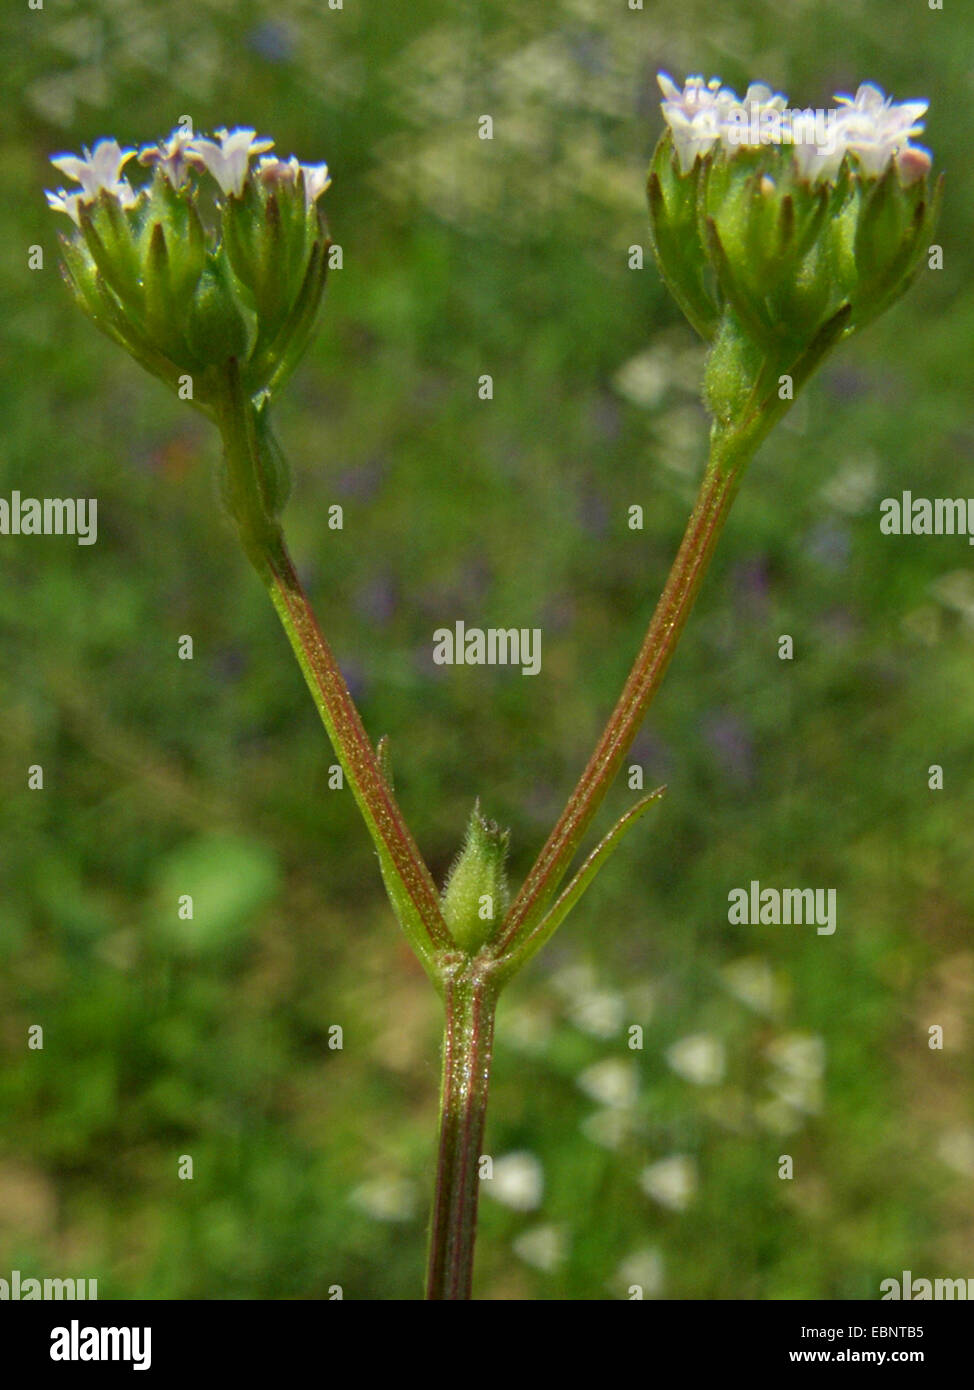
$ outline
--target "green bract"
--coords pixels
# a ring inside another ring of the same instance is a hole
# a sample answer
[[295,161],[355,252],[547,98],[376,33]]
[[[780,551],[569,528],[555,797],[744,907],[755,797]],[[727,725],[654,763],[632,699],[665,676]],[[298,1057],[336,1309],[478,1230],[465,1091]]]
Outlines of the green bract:
[[464,951],[472,954],[493,937],[506,915],[509,896],[506,868],[510,832],[481,817],[478,803],[473,810],[462,850],[450,872],[441,900],[443,917],[456,944]]

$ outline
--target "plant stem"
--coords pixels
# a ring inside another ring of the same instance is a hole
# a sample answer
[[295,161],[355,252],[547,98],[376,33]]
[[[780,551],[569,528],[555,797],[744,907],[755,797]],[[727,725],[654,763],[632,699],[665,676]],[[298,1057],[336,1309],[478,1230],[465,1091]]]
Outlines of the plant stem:
[[438,892],[383,771],[336,660],[320,628],[290,558],[279,523],[267,508],[265,496],[266,464],[256,432],[253,405],[243,395],[235,362],[228,364],[226,393],[218,405],[218,419],[223,437],[226,467],[225,490],[245,551],[269,593],[357,803],[378,850],[383,876],[405,933],[434,983],[441,987],[437,953],[455,947],[440,910]]
[[[715,435],[708,465],[681,544],[643,642],[615,708],[576,787],[509,910],[503,929],[491,951],[499,958],[516,942],[515,950],[525,942],[564,875],[587,828],[598,809],[632,743],[682,634],[754,445],[753,438],[745,434]],[[526,920],[529,932],[517,937]]]
[[264,555],[263,575],[274,604],[361,811],[370,829],[382,840],[419,912],[434,946],[449,950],[454,944],[440,914],[439,899],[434,882],[379,765],[377,756],[337,663],[315,617],[282,538]]
[[486,1113],[498,985],[491,974],[475,961],[460,961],[455,971],[446,973],[444,995],[445,1013],[440,1111],[440,1128],[436,1181],[430,1233],[427,1284],[427,1300],[463,1300],[470,1299],[480,1179],[480,1160]]

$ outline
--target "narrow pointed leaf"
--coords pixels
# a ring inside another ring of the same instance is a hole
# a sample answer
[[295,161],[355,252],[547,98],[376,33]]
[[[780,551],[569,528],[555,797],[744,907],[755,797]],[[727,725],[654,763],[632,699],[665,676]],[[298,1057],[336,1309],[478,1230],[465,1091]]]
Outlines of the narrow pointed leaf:
[[524,935],[504,956],[505,964],[502,974],[506,977],[518,970],[554,933],[571,910],[578,902],[626,834],[656,801],[661,799],[667,788],[661,786],[641,800],[620,819],[588,857],[541,921]]

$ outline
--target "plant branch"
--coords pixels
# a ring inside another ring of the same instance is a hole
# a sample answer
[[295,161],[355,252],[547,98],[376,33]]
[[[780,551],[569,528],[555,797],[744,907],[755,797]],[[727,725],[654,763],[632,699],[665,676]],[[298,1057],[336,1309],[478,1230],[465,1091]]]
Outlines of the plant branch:
[[439,949],[451,949],[455,946],[441,915],[436,887],[387,781],[345,681],[296,574],[282,536],[266,555],[262,573],[273,601],[359,807],[374,840],[384,846],[429,938],[418,951],[423,960],[429,957],[429,944]]
[[224,443],[226,471],[224,485],[227,503],[237,523],[245,551],[268,590],[364,820],[376,846],[385,885],[404,931],[437,988],[441,988],[441,973],[436,958],[437,952],[455,947],[441,912],[436,887],[399,807],[336,660],[320,628],[290,558],[279,524],[267,502],[269,461],[262,456],[254,407],[242,390],[235,362],[229,363],[226,388],[216,410]]
[[612,783],[667,669],[693,606],[736,492],[746,463],[757,443],[753,433],[715,432],[710,459],[681,544],[643,642],[615,708],[584,771],[510,909],[492,952],[498,958],[520,944],[538,923],[565,874],[586,831]]

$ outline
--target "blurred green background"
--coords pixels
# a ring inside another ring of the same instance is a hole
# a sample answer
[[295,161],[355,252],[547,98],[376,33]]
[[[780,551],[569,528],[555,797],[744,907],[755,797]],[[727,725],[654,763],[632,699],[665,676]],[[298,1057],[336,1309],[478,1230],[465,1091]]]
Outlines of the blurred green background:
[[[400,800],[437,876],[450,866],[475,795],[511,832],[519,882],[569,791],[624,678],[679,539],[706,450],[698,345],[659,283],[648,249],[643,177],[660,126],[655,71],[716,73],[739,89],[761,77],[808,106],[870,78],[900,98],[930,98],[927,138],[950,181],[941,231],[946,266],[829,363],[754,463],[683,644],[631,759],[670,795],[634,833],[568,924],[501,1002],[475,1292],[480,1298],[620,1298],[637,1283],[649,1298],[876,1298],[887,1276],[971,1276],[972,1226],[974,566],[964,538],[884,538],[877,504],[886,495],[971,495],[974,181],[968,176],[974,15],[888,0],[651,4],[631,12],[624,0],[347,3],[339,13],[318,0],[59,3],[5,10],[0,253],[0,495],[98,497],[99,541],[0,537],[3,719],[0,725],[0,1274],[97,1277],[104,1298],[344,1297],[415,1298],[421,1287],[438,1080],[438,1005],[394,925],[350,792],[328,790],[329,747],[273,613],[215,501],[215,434],[81,317],[60,283],[48,156],[110,134],[127,144],[158,138],[188,113],[197,129],[249,124],[334,174],[325,205],[345,266],[331,275],[319,338],[275,411],[296,482],[285,522],[298,563],[374,737],[390,733]],[[432,630],[460,619],[474,625],[543,627],[542,673],[432,665]],[[727,892],[750,881],[837,888],[838,931],[728,925]],[[598,825],[633,801],[621,779]],[[194,922],[176,920],[181,892],[195,895]],[[179,635],[193,635],[195,660],[177,660]],[[25,1046],[31,1024],[44,1025],[44,1051]],[[40,763],[45,789],[27,790],[27,766]],[[645,530],[626,527],[631,504],[644,506]],[[646,248],[646,269],[627,268],[632,244]],[[944,790],[927,788],[929,765],[944,766]],[[794,637],[794,661],[778,660],[781,633]],[[479,115],[493,116],[494,140],[477,139]],[[32,244],[44,246],[44,270],[26,269]],[[344,531],[326,527],[332,503],[344,507]]]

